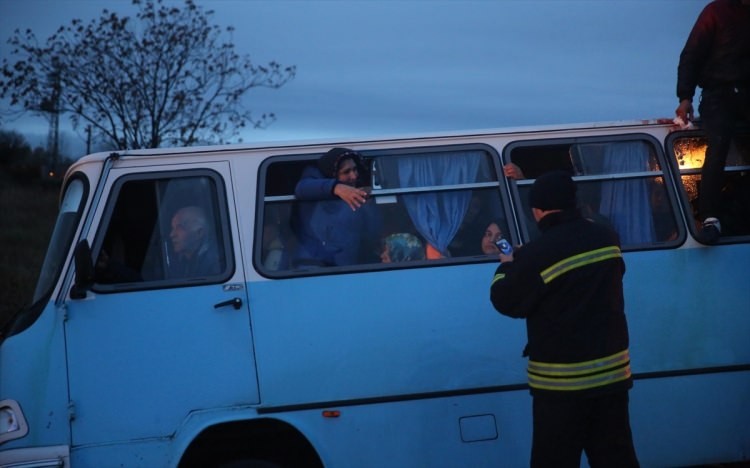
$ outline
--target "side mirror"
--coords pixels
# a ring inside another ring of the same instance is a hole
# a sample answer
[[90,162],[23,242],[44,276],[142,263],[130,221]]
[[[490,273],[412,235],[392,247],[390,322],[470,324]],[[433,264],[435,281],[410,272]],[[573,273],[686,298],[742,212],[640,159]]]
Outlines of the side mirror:
[[82,240],[76,247],[74,254],[75,272],[75,281],[70,293],[71,299],[82,299],[86,297],[86,293],[94,283],[94,267],[90,247],[87,240]]

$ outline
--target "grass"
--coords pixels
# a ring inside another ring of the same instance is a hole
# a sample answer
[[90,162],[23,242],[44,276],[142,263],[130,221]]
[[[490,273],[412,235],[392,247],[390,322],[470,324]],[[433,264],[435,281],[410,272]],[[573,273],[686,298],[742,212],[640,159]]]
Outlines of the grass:
[[0,173],[0,330],[18,310],[31,304],[32,297],[58,210],[59,184],[45,185],[39,183],[21,184]]

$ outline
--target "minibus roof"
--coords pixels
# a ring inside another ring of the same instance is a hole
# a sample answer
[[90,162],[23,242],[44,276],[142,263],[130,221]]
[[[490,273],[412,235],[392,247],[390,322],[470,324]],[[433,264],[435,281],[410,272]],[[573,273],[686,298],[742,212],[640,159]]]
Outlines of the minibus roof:
[[71,165],[66,176],[76,170],[77,166],[88,163],[94,163],[98,160],[102,161],[115,153],[118,157],[133,156],[163,156],[179,154],[186,154],[224,152],[270,149],[277,150],[286,148],[290,149],[303,147],[326,146],[356,146],[381,141],[402,141],[447,139],[488,135],[526,134],[530,133],[565,132],[578,130],[612,128],[656,126],[669,125],[676,126],[671,118],[654,118],[654,119],[610,121],[587,123],[554,124],[542,125],[494,128],[452,131],[443,131],[377,136],[359,136],[296,140],[257,141],[257,142],[203,146],[179,147],[171,147],[131,150],[120,150],[94,153],[84,156]]

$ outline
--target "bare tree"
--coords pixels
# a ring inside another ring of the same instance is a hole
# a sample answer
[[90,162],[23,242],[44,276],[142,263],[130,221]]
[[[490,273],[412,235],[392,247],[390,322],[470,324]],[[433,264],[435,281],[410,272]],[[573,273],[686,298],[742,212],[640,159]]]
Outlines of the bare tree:
[[295,76],[296,66],[285,67],[274,61],[264,65],[255,65],[248,56],[239,56],[231,42],[232,27],[223,29],[209,22],[214,12],[197,6],[193,0],[186,0],[182,8],[162,5],[162,0],[132,0],[139,10],[134,20],[105,9],[100,17],[86,25],[77,19],[57,30],[42,47],[31,30],[16,31],[9,42],[14,47],[13,54],[23,57],[12,65],[4,58],[0,83],[0,98],[10,98],[11,106],[43,114],[54,96],[57,112],[69,115],[75,128],[91,126],[98,137],[118,148],[142,148],[166,146],[187,146],[199,143],[224,143],[237,136],[243,127],[263,128],[275,119],[274,113],[265,113],[256,117],[241,101],[248,91],[256,87],[279,88]]

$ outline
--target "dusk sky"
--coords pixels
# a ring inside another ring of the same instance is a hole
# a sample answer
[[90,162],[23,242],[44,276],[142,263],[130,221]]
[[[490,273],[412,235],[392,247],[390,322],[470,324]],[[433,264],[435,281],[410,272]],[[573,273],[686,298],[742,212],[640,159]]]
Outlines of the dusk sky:
[[[297,77],[279,90],[254,89],[247,96],[247,104],[255,113],[274,112],[278,120],[266,130],[250,130],[243,134],[244,141],[317,139],[405,135],[415,133],[537,125],[672,117],[678,103],[674,93],[678,58],[694,20],[709,0],[621,0],[371,1],[195,0],[198,5],[214,11],[214,24],[236,27],[233,39],[239,53],[249,55],[258,65],[274,60],[284,65],[297,65]],[[129,0],[0,0],[0,57],[14,60],[7,42],[15,28],[31,28],[42,43],[58,28],[79,17],[87,23],[106,8],[131,17],[136,11]],[[0,128],[44,136],[47,122],[38,116],[14,121],[3,119]],[[83,137],[71,132],[65,116],[61,122],[66,145],[82,145]],[[183,2],[164,0],[168,5]]]

